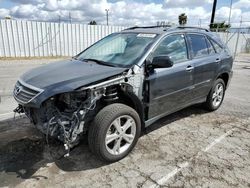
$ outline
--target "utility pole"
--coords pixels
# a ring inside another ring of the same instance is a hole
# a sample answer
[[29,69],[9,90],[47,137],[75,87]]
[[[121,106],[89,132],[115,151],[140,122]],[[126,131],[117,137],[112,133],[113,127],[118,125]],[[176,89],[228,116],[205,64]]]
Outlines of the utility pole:
[[[228,22],[229,27],[230,25],[231,15],[232,5],[232,1],[234,0],[231,0],[230,3],[230,8]],[[228,36],[229,32],[228,30],[226,37],[227,42],[228,40]]]
[[71,12],[69,12],[69,19],[70,25],[72,23]]
[[215,12],[216,10],[217,0],[214,0],[213,5],[211,18],[210,25],[211,27],[211,23],[212,25],[214,22]]
[[231,16],[232,5],[232,1],[234,0],[231,0],[230,5],[230,10],[229,15],[228,24],[230,24]]
[[242,17],[241,15],[240,25],[238,29],[238,33],[237,36],[235,49],[234,54],[234,58],[233,56],[234,60],[237,54],[238,45],[240,32],[241,32],[242,21]]
[[109,14],[108,16],[109,9],[105,9],[106,13],[107,27],[109,25],[108,22],[108,18]]
[[201,19],[199,19],[198,23],[198,27],[201,27]]

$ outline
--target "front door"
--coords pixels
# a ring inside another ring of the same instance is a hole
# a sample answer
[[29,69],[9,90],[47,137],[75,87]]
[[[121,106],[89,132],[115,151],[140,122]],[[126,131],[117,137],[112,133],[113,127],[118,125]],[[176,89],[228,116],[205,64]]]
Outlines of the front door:
[[186,40],[184,34],[174,34],[165,37],[156,48],[153,53],[152,58],[157,56],[166,55],[170,57],[173,62],[173,66],[169,68],[157,68],[150,72],[146,80],[149,86],[149,100],[148,119],[155,117],[162,114],[167,114],[177,110],[188,104],[191,99],[190,95],[192,91],[193,87],[193,66],[192,62],[188,59],[187,45]]

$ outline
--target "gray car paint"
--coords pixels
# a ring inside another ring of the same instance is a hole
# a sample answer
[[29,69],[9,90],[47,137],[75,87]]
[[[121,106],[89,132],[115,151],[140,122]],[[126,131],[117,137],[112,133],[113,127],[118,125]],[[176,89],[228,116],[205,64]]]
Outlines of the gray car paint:
[[193,75],[192,71],[186,71],[186,67],[187,67],[193,62],[189,61],[185,61],[174,65],[173,67],[167,68],[155,69],[154,73],[151,74],[147,79],[150,84],[150,97],[149,114],[149,118],[156,116],[163,113],[169,112],[180,107],[182,105],[189,102],[189,97],[192,90],[193,82]]
[[109,67],[111,66],[100,65],[93,62],[88,62],[71,59],[72,60],[67,60],[49,64],[30,70],[20,77],[20,80],[25,83],[43,90],[43,92],[35,98],[29,103],[25,106],[39,107],[42,102],[48,98],[57,94],[62,93],[69,92],[74,90],[82,86],[85,86],[95,82],[97,82],[110,77],[123,73],[127,68]]
[[[150,81],[151,87],[149,92],[151,92],[150,100],[149,104],[151,115],[149,115],[149,119],[146,119],[146,124],[150,124],[165,115],[178,110],[188,105],[193,104],[196,102],[200,102],[200,99],[193,101],[195,82],[202,83],[203,78],[199,81],[199,75],[185,72],[185,68],[190,64],[194,65],[195,61],[201,64],[201,60],[192,60],[173,67],[171,67],[176,69],[163,69],[155,70],[155,74],[150,77],[145,78],[146,81]],[[42,101],[55,94],[59,93],[72,91],[78,87],[89,85],[96,82],[102,82],[103,79],[120,74],[127,69],[108,67],[97,65],[100,67],[92,67],[92,74],[81,75],[77,75],[80,77],[72,77],[73,70],[62,72],[60,76],[58,69],[58,77],[61,78],[55,83],[49,84],[49,82],[40,84],[45,87],[46,89],[43,94],[34,99],[30,105],[37,107],[41,104]],[[127,30],[121,32],[153,33],[159,34],[154,43],[148,50],[140,60],[138,60],[137,66],[132,67],[133,73],[142,75],[145,61],[153,50],[165,36],[172,34],[183,33],[197,33],[206,35],[221,43],[221,40],[214,33],[202,31],[198,31],[193,29],[181,30],[174,30],[144,29],[139,29],[137,30]],[[212,80],[214,81],[218,75],[225,72],[231,75],[232,63],[232,58],[230,54],[224,54],[221,58],[221,62]],[[28,76],[31,72],[23,76],[24,81],[31,85],[37,86],[34,80],[37,80],[37,84],[39,84],[39,80],[44,79],[44,74],[39,76],[34,72],[34,79]],[[142,83],[137,90],[143,92]],[[57,69],[52,66],[47,69],[57,71]],[[80,68],[76,66],[77,73],[81,74]],[[69,76],[68,78],[62,79],[62,75]],[[53,71],[48,75],[54,77],[54,73]],[[99,76],[99,70],[102,68],[106,69],[101,71]],[[59,62],[58,66],[59,70],[61,65]],[[168,107],[169,103],[173,108]],[[223,59],[227,55],[227,60]],[[87,65],[82,66],[87,69]],[[87,72],[83,71],[82,73],[84,74]],[[69,67],[67,63],[66,67]],[[155,101],[159,99],[159,102]]]
[[[145,79],[149,82],[150,88],[149,93],[150,97],[148,115],[149,118],[146,123],[147,126],[151,124],[161,117],[179,110],[183,108],[196,103],[205,102],[207,96],[214,82],[219,75],[223,73],[227,73],[231,77],[231,73],[233,60],[231,55],[224,50],[222,53],[218,54],[208,55],[204,57],[195,59],[192,58],[192,51],[190,43],[188,41],[187,45],[189,54],[189,61],[179,63],[169,68],[165,68],[157,69]],[[201,34],[210,37],[218,42],[223,46],[225,46],[218,37],[219,36],[214,35],[209,32],[193,32],[173,32],[176,34],[188,34],[186,33]],[[159,45],[163,38],[166,37],[174,33],[167,33],[160,38],[151,50],[149,54],[153,52],[155,48]],[[192,66],[194,69],[191,71],[186,71],[187,66]],[[217,60],[221,60],[218,62]]]

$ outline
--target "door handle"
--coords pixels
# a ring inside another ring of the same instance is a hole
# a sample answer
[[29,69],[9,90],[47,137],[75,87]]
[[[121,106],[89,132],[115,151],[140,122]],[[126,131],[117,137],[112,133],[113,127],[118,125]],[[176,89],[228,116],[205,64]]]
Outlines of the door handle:
[[190,65],[186,67],[186,71],[190,71],[189,72],[193,70],[194,68],[194,67]]
[[219,58],[218,58],[214,61],[217,63],[218,63],[222,60]]

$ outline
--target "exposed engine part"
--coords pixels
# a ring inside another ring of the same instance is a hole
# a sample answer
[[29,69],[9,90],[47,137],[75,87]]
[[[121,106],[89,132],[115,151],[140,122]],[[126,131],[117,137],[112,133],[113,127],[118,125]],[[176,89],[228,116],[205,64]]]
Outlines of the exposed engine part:
[[23,113],[24,113],[24,111],[23,107],[19,104],[13,111],[15,113],[20,113],[18,114]]
[[91,110],[94,110],[96,106],[96,102],[103,96],[104,90],[94,91],[78,91],[70,93],[66,93],[62,94],[52,97],[43,103],[39,109],[33,108],[24,108],[20,106],[15,110],[19,112],[22,108],[25,113],[33,122],[38,129],[46,135],[46,139],[48,143],[48,137],[51,136],[55,137],[63,142],[67,152],[64,157],[69,156],[69,152],[71,148],[78,144],[80,139],[80,135],[84,132],[85,118],[86,113]]
[[104,101],[109,102],[111,102],[117,100],[118,98],[117,93],[118,95],[117,91],[117,87],[115,86],[111,86],[107,88],[106,87],[106,91],[104,95]]
[[17,111],[24,112],[31,120],[39,130],[45,134],[48,142],[49,136],[55,137],[63,142],[67,152],[65,155],[65,157],[69,156],[69,152],[71,148],[78,144],[81,136],[87,129],[84,122],[89,121],[90,116],[85,114],[94,114],[94,112],[88,113],[90,111],[96,109],[96,104],[102,96],[104,102],[113,102],[119,99],[119,94],[121,90],[124,92],[131,91],[129,92],[139,93],[139,85],[142,79],[140,75],[137,75],[131,75],[127,76],[123,75],[106,81],[99,84],[89,86],[85,87],[73,92],[65,93],[54,96],[43,102],[40,108],[36,108],[20,107],[15,110]]

